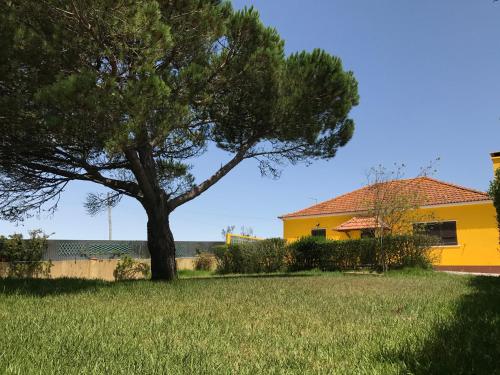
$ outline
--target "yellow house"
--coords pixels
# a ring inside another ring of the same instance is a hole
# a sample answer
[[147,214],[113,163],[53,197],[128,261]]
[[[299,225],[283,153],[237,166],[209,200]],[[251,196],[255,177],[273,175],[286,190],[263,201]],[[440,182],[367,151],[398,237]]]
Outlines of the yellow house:
[[[418,220],[417,224],[430,234],[439,237],[442,245],[432,249],[435,268],[443,270],[500,273],[500,255],[499,232],[496,220],[496,212],[492,202],[487,193],[426,177],[421,177],[413,179],[399,180],[382,183],[384,184],[399,184],[413,195],[421,197],[416,217],[427,218]],[[373,184],[354,191],[298,211],[281,216],[284,228],[284,238],[288,241],[294,241],[301,237],[312,235],[337,240],[372,236],[375,229],[381,226],[373,217],[366,217],[375,198]],[[500,167],[500,152],[491,154],[494,170]]]

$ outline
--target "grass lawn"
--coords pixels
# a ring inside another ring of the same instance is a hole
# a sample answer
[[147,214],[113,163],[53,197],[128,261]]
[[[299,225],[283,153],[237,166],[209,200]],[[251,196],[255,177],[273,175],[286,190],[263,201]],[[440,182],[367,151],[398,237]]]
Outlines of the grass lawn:
[[423,271],[390,273],[384,276],[311,273],[252,277],[195,277],[185,274],[182,279],[170,284],[141,281],[113,283],[76,280],[0,280],[0,374],[219,374],[296,373],[397,374],[416,373],[457,374],[464,373],[487,374],[500,373],[500,278],[456,276]]

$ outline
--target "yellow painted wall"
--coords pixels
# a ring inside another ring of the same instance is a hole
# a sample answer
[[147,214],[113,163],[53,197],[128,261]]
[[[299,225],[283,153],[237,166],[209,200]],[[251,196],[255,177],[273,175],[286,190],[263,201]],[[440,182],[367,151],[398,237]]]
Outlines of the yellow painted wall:
[[[495,210],[491,202],[480,204],[430,208],[418,210],[422,217],[431,217],[437,221],[449,221],[453,220],[457,222],[457,231],[458,245],[450,247],[433,247],[432,254],[435,260],[435,265],[447,266],[456,265],[500,265],[500,252],[499,237],[495,215]],[[294,241],[301,237],[310,235],[312,228],[325,228],[328,239],[348,239],[347,235],[332,230],[337,226],[350,219],[352,216],[331,216],[307,218],[284,219],[284,238],[288,241]],[[351,238],[359,238],[359,232],[351,234]]]
[[436,265],[500,265],[500,257],[499,234],[497,226],[495,207],[490,203],[484,204],[457,206],[438,208],[426,210],[432,212],[438,220],[456,220],[457,224],[457,232],[458,246],[450,247],[437,247],[433,249],[433,255],[437,257],[436,261]]
[[[345,216],[329,216],[294,219],[284,219],[284,238],[288,241],[294,241],[302,237],[311,235],[311,229],[326,229],[326,235],[328,239],[336,240],[349,239],[348,235],[345,233],[335,231],[332,229],[352,218],[352,216]],[[353,238],[360,238],[360,231],[348,233]]]
[[493,166],[493,170],[495,171],[500,168],[500,156],[496,156],[498,157],[492,157]]

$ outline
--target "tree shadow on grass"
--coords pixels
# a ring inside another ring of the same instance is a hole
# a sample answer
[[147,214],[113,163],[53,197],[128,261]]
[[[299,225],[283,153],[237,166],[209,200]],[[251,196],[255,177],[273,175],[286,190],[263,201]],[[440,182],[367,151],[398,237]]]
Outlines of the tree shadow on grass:
[[476,277],[470,279],[470,285],[473,289],[472,293],[464,296],[458,303],[454,319],[438,326],[422,347],[416,351],[409,348],[408,346],[395,356],[404,363],[409,373],[418,374],[500,374],[500,277]]
[[73,294],[87,292],[96,292],[104,287],[108,287],[112,283],[100,280],[91,280],[72,278],[44,279],[20,279],[8,278],[4,279],[0,278],[0,296],[5,295],[19,295],[41,297],[57,295]]

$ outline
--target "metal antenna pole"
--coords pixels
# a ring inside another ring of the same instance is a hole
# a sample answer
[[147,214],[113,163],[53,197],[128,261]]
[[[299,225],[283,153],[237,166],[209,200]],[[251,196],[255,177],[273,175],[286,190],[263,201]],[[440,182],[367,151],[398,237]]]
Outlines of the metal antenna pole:
[[108,232],[109,230],[108,235],[110,242],[112,239],[112,206],[110,200],[111,193],[108,193]]
[[318,203],[318,199],[313,197],[309,197],[310,200],[314,200],[316,205]]

